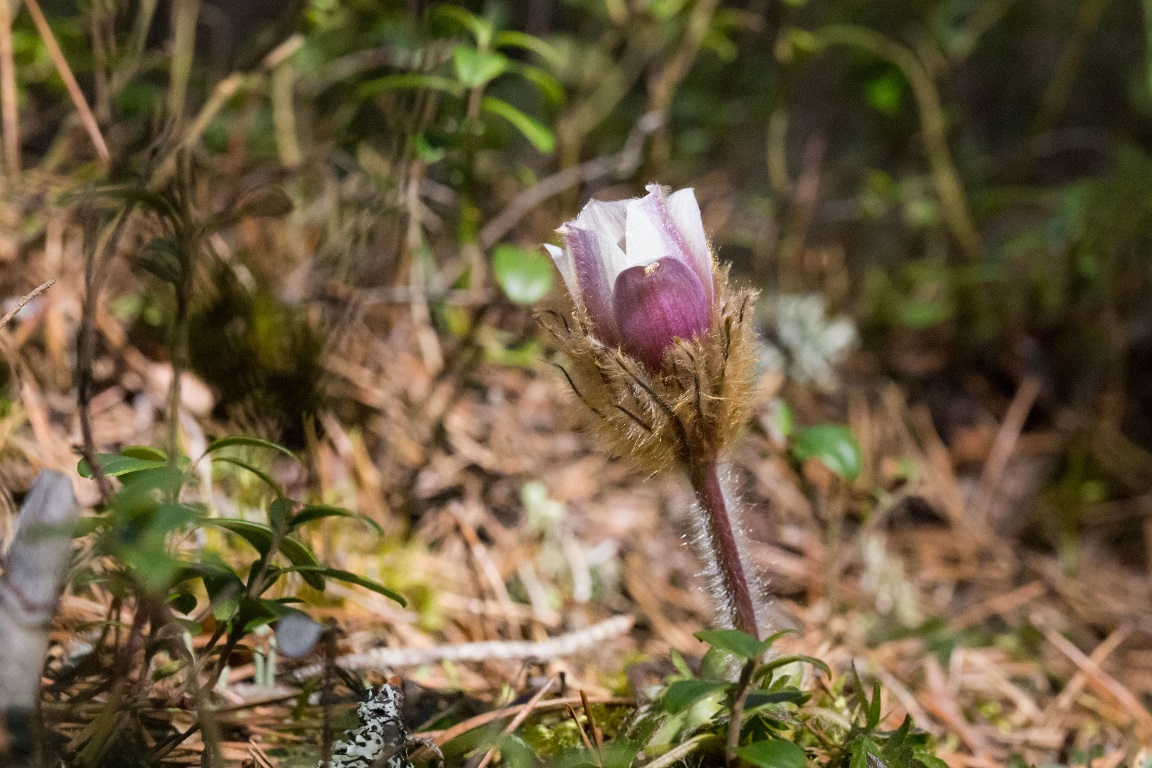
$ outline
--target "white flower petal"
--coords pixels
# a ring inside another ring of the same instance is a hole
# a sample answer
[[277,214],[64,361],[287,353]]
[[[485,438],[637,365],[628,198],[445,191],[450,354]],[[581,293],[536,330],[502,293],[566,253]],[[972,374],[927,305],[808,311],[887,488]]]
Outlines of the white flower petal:
[[626,226],[625,251],[626,260],[621,271],[632,266],[645,266],[660,258],[669,257],[678,258],[673,246],[662,235],[657,223],[657,219],[646,204],[650,198],[637,198],[629,202]]
[[570,225],[598,232],[606,236],[622,249],[625,235],[625,222],[629,201],[602,201],[592,200],[587,203],[575,220]]
[[573,225],[565,225],[561,230],[572,265],[577,290],[573,292],[578,301],[582,303],[600,339],[610,345],[616,344],[618,339],[612,305],[612,291],[616,276],[611,271],[612,265],[623,260],[624,255],[613,241],[606,235],[598,231],[582,229]]
[[[711,265],[698,205],[691,188],[679,191],[666,199],[664,189],[657,185],[648,185],[648,196],[629,202],[626,226],[626,252],[629,266],[649,264],[656,259],[669,256],[679,259],[689,266],[699,279],[711,304],[713,292]],[[669,205],[675,198],[675,210]]]
[[712,273],[711,258],[703,225],[700,209],[693,188],[685,188],[677,191],[668,196],[666,201],[669,213],[686,242],[691,256],[689,265],[701,280],[710,296],[712,287]]
[[570,294],[576,294],[578,290],[578,285],[576,282],[571,258],[565,249],[551,244],[544,244],[544,247],[552,258],[560,273]]

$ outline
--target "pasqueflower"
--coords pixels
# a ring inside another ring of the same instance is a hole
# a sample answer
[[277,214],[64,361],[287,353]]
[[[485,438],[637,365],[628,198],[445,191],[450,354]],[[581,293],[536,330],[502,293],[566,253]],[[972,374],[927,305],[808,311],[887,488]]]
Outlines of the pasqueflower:
[[729,624],[757,636],[754,582],[746,572],[734,500],[724,487],[721,452],[741,430],[751,408],[755,335],[751,329],[750,292],[730,289],[726,270],[712,257],[693,190],[685,189],[669,194],[664,188],[650,184],[646,197],[620,202],[589,202],[576,218],[558,229],[564,246],[546,245],[569,289],[570,308],[541,312],[541,320],[558,341],[570,363],[561,367],[578,398],[586,404],[591,426],[612,452],[634,460],[651,473],[677,467],[686,471],[696,495],[701,550],[710,570],[723,617]]
[[712,262],[702,224],[700,210],[692,189],[683,189],[666,196],[662,188],[650,184],[648,196],[628,201],[588,203],[575,220],[560,228],[565,248],[546,244],[573,298],[584,306],[595,335],[608,346],[620,345],[652,371],[660,371],[675,338],[690,339],[709,334],[713,296]]

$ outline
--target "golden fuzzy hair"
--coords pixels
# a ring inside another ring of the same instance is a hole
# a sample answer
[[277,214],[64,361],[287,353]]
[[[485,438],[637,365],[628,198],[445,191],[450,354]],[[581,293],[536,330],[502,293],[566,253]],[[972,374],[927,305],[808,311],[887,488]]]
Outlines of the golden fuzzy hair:
[[593,335],[589,318],[579,303],[570,311],[546,310],[539,313],[542,324],[556,339],[571,363],[560,367],[577,397],[585,404],[589,425],[615,455],[633,459],[644,469],[656,473],[693,459],[715,458],[739,432],[751,412],[754,383],[755,341],[752,312],[755,291],[730,288],[727,268],[713,264],[715,291],[710,334],[690,340],[677,339],[660,373],[653,373],[620,348],[608,347]]

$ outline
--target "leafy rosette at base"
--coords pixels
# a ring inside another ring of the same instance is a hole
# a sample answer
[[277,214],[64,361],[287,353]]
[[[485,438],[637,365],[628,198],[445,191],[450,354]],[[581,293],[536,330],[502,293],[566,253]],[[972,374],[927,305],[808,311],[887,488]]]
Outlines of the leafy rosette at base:
[[646,197],[618,202],[590,201],[576,219],[559,228],[564,248],[546,245],[568,287],[571,307],[541,313],[541,319],[571,361],[564,370],[575,393],[589,407],[594,428],[617,455],[633,457],[652,472],[688,462],[689,457],[717,456],[738,432],[750,413],[754,355],[754,334],[751,315],[752,291],[731,289],[726,268],[719,267],[709,248],[692,188],[669,194],[662,186],[650,185]]

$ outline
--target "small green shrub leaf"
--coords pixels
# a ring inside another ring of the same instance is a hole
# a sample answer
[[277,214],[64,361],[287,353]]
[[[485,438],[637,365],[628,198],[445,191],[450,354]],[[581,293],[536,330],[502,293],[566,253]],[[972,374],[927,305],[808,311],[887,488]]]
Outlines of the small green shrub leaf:
[[481,102],[482,109],[503,118],[513,125],[539,152],[546,154],[551,153],[555,146],[555,139],[551,131],[544,125],[505,101],[491,97],[484,97]]
[[208,525],[226,530],[241,537],[256,549],[262,556],[266,556],[271,548],[274,535],[272,529],[268,526],[250,521],[238,519],[208,519],[203,522]]
[[321,570],[312,570],[321,567],[314,553],[306,546],[297,540],[286,537],[280,540],[280,550],[287,559],[301,572],[301,576],[306,583],[313,588],[321,591],[325,588],[324,574]]
[[162,451],[149,446],[125,446],[119,452],[120,456],[133,457],[139,459],[166,462],[167,458],[166,454]]
[[457,96],[462,94],[463,89],[460,83],[443,76],[417,73],[409,73],[385,76],[361,83],[356,89],[357,96],[361,98],[369,98],[382,93],[397,90],[434,90]]
[[857,442],[846,426],[839,424],[823,424],[803,429],[796,433],[792,448],[793,454],[800,461],[816,458],[843,480],[850,481],[856,478],[861,470],[861,455]]
[[799,702],[808,699],[808,695],[793,686],[776,691],[753,691],[748,694],[745,704],[745,712],[750,713],[758,708],[775,704]]
[[731,629],[722,630],[707,630],[695,633],[696,637],[714,647],[728,652],[737,657],[745,660],[758,658],[768,647],[743,631]]
[[299,463],[303,463],[301,458],[294,452],[287,448],[276,443],[255,437],[239,435],[218,439],[208,446],[204,453],[206,456],[224,448],[237,446],[246,447],[264,448],[276,451],[290,458]]
[[453,60],[456,76],[460,83],[469,88],[481,87],[503,74],[508,69],[509,61],[504,55],[496,52],[481,51],[469,45],[457,45],[453,52]]
[[550,258],[535,251],[504,244],[496,246],[493,252],[493,270],[498,283],[510,300],[519,304],[532,304],[540,300],[551,290],[553,282],[553,267]]
[[[112,477],[118,477],[123,475],[148,469],[153,469],[165,466],[166,462],[162,460],[138,458],[119,454],[97,454],[94,458],[101,468],[105,476]],[[93,473],[86,460],[81,460],[78,465],[77,471],[83,478],[93,478]]]
[[384,532],[382,528],[377,522],[362,514],[338,507],[325,505],[306,505],[303,510],[291,518],[290,528],[294,529],[300,526],[320,519],[332,517],[341,517],[360,521],[372,528],[378,535],[383,536]]
[[291,570],[298,571],[306,578],[305,574],[313,572],[329,578],[363,587],[388,598],[403,606],[407,606],[407,600],[398,593],[375,581],[347,571],[324,566],[294,566]]
[[267,473],[251,464],[231,456],[216,456],[211,459],[213,463],[224,463],[232,465],[242,469],[254,475],[268,485],[278,496],[281,492],[279,484]]
[[290,526],[289,522],[292,516],[293,511],[297,504],[290,499],[281,497],[273,500],[269,507],[268,515],[269,519],[269,524],[273,531],[284,533],[288,531]]
[[763,679],[765,676],[779,668],[798,662],[807,663],[821,670],[829,678],[833,677],[831,671],[827,664],[818,658],[802,654],[795,654],[775,658],[758,668],[756,674],[757,679]]
[[803,749],[793,742],[783,739],[769,739],[744,746],[736,750],[737,755],[745,761],[759,768],[805,768],[807,761],[807,756]]
[[715,693],[726,689],[732,684],[726,681],[720,680],[691,679],[673,682],[665,689],[663,697],[663,708],[670,714],[676,714],[687,709],[697,702]]

